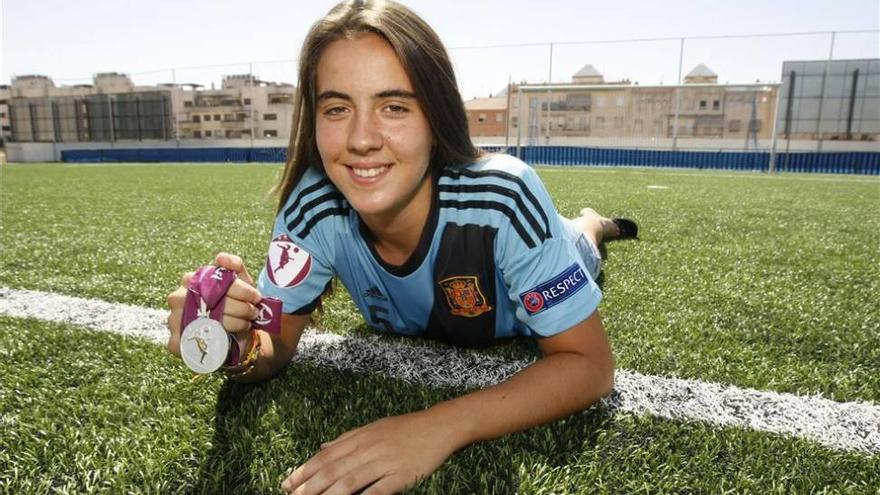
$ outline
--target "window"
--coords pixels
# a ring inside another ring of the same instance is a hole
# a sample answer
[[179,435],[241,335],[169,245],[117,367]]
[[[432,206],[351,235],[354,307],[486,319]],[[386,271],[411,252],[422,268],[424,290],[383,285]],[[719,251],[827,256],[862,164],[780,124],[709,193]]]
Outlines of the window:
[[251,134],[251,130],[249,129],[244,129],[240,131],[243,136],[250,136]]
[[220,114],[214,114],[214,120],[216,121],[220,121],[221,119],[221,118]]
[[728,131],[732,133],[737,133],[741,132],[741,121],[739,120],[730,120],[728,123]]
[[596,96],[595,102],[597,107],[604,107],[604,97],[602,96]]
[[0,118],[4,118],[7,117],[6,113],[4,112],[0,112]]
[[243,104],[246,105],[250,105],[251,103],[251,99],[249,98],[245,98]]
[[240,133],[236,131],[232,130],[226,130],[225,134],[226,136],[226,138],[235,138],[240,137]]
[[193,103],[192,101],[184,101],[183,106],[188,108],[191,107],[192,107]]
[[265,114],[264,115],[264,120],[269,121],[277,120],[277,114],[271,113],[267,113]]
[[720,108],[720,100],[714,100],[713,103],[713,110],[719,110]]
[[[201,131],[197,130],[196,130],[194,131],[193,132],[193,137],[195,138],[199,138],[199,140],[202,136]],[[206,131],[209,132],[211,131]]]
[[263,131],[263,136],[266,137],[277,137],[277,134],[278,136],[277,130],[267,129]]
[[478,116],[478,122],[482,123],[486,121],[486,114],[484,113],[480,113]]
[[616,100],[616,106],[619,107],[623,107],[624,105],[624,97],[622,96],[618,96]]
[[212,131],[208,130],[207,129],[204,133],[205,137],[212,137]]
[[192,118],[192,122],[195,123],[200,123],[200,116],[198,115],[193,115]]
[[504,119],[504,117],[502,113],[497,113],[496,116],[496,120],[495,118],[496,123],[503,123]]
[[707,101],[705,100],[701,100],[699,103],[699,107],[701,110],[705,110],[707,107]]
[[604,117],[597,117],[596,120],[596,127],[599,128],[603,128],[605,123],[605,121]]
[[208,115],[204,115],[204,121],[206,121],[206,122],[211,120],[211,116],[209,113]]

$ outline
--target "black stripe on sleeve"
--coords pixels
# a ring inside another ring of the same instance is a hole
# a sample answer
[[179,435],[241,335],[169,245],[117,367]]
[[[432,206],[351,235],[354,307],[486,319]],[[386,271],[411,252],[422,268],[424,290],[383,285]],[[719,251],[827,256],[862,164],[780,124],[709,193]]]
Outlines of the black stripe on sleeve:
[[510,221],[512,226],[526,244],[528,248],[534,248],[536,245],[534,241],[528,234],[523,226],[518,220],[515,212],[509,207],[503,203],[492,201],[479,201],[475,200],[469,201],[439,200],[439,204],[440,208],[468,209],[489,209],[498,211],[507,216]]
[[287,223],[287,229],[291,230],[298,225],[303,222],[306,213],[322,204],[331,202],[335,205],[338,206],[344,199],[340,193],[333,191],[318,197],[304,204],[295,218]]
[[334,208],[330,208],[320,211],[308,220],[305,225],[296,235],[300,239],[305,239],[309,234],[313,227],[321,220],[329,216],[347,216],[349,211],[348,207],[336,207]]
[[477,179],[487,177],[495,177],[513,182],[519,186],[523,193],[533,206],[540,216],[544,223],[546,228],[546,238],[552,238],[549,224],[549,220],[540,203],[522,179],[510,173],[498,170],[491,170],[475,171],[462,168],[460,169],[444,169],[440,176],[456,179],[461,176]]
[[521,197],[516,191],[494,184],[475,184],[471,185],[465,184],[459,184],[453,185],[441,184],[438,188],[440,192],[463,193],[480,193],[487,192],[502,195],[510,198],[514,200],[519,211],[521,211],[526,220],[532,228],[540,242],[543,242],[547,237],[546,233],[542,230],[540,225],[532,214],[523,202]]
[[331,184],[330,180],[325,178],[303,189],[296,198],[293,202],[284,212],[284,217],[286,218],[294,212],[298,208],[300,203],[304,197],[311,193],[316,191],[326,186]]

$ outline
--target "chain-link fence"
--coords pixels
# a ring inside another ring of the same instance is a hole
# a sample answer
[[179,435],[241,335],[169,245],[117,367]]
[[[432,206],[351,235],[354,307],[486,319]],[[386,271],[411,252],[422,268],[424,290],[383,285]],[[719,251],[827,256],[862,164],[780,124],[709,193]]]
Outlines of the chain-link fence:
[[[480,145],[498,147],[554,146],[654,150],[811,151],[877,151],[880,134],[880,64],[876,53],[878,30],[560,42],[515,45],[450,47],[468,114],[472,138]],[[4,134],[11,142],[93,143],[155,141],[180,146],[284,146],[290,133],[297,67],[294,59],[160,70],[128,74],[104,73],[88,79],[53,81],[41,76],[19,76],[8,89],[0,89],[0,117],[6,118]]]

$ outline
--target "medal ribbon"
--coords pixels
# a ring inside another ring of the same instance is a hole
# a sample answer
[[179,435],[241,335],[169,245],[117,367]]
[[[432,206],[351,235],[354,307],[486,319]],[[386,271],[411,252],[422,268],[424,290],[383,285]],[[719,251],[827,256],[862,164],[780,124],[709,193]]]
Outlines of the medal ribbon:
[[[237,276],[233,271],[220,267],[206,265],[199,268],[191,279],[187,292],[181,324],[181,330],[200,316],[205,316],[222,323],[225,306],[225,296]],[[280,334],[282,304],[280,300],[273,298],[265,297],[260,300],[257,305],[260,315],[252,324],[252,330],[260,329],[273,334]],[[238,339],[232,339],[232,347],[227,364],[237,363],[239,352]]]

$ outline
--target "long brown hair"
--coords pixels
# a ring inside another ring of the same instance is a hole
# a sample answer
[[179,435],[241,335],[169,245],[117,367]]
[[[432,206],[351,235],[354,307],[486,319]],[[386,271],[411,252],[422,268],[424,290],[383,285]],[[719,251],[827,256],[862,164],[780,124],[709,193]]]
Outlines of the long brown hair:
[[345,38],[351,39],[365,33],[374,33],[384,38],[394,49],[411,82],[417,99],[430,125],[435,144],[431,158],[431,169],[467,164],[477,159],[482,154],[470,141],[466,114],[449,57],[439,37],[427,23],[408,8],[391,0],[353,0],[338,4],[313,25],[304,42],[300,57],[297,96],[294,102],[293,121],[286,164],[279,183],[272,189],[272,193],[279,194],[278,211],[282,208],[287,198],[309,166],[322,166],[316,143],[317,66],[322,51],[331,42]]

